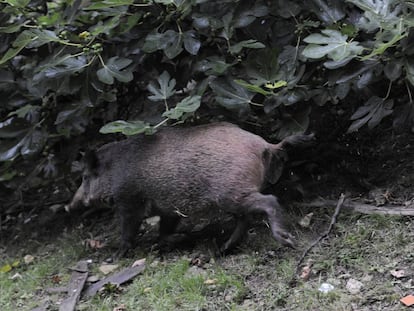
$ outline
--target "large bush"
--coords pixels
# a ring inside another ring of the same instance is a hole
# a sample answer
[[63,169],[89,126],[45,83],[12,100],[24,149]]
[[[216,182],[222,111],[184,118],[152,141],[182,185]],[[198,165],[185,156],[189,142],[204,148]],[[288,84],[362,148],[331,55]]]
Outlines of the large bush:
[[94,1],[66,0],[54,1],[6,0],[1,3],[0,23],[0,90],[2,101],[0,108],[0,181],[7,187],[22,190],[22,186],[36,186],[63,176],[68,172],[80,149],[90,144],[90,139],[99,129],[103,133],[121,132],[125,134],[150,133],[166,123],[174,123],[196,118],[207,119],[231,119],[235,122],[261,125],[278,138],[307,129],[313,111],[324,111],[350,118],[348,132],[356,131],[364,126],[375,127],[384,117],[392,118],[395,127],[413,130],[414,108],[411,91],[414,84],[414,37],[412,29],[414,22],[412,2],[395,0],[317,0],[301,1],[157,0],[149,1],[115,0]]

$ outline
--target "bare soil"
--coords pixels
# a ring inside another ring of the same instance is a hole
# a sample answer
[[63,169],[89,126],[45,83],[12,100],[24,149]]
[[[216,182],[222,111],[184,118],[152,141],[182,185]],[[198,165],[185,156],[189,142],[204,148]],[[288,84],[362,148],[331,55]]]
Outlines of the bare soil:
[[[414,255],[414,217],[401,217],[366,215],[342,211],[331,234],[307,254],[303,265],[296,270],[296,264],[304,249],[328,227],[334,208],[310,208],[302,204],[300,208],[293,202],[298,199],[303,203],[319,197],[337,200],[342,192],[355,201],[378,206],[384,205],[414,208],[414,134],[396,134],[390,129],[379,129],[364,135],[349,135],[333,142],[326,142],[322,148],[309,155],[309,161],[293,161],[280,184],[269,191],[277,193],[286,207],[292,231],[299,241],[299,247],[295,250],[282,247],[272,240],[269,229],[260,217],[255,221],[244,242],[230,254],[224,257],[214,257],[216,246],[214,234],[199,238],[192,243],[160,253],[156,244],[156,224],[144,224],[139,239],[140,245],[124,263],[140,257],[148,257],[153,262],[161,262],[167,265],[181,258],[188,258],[190,267],[192,258],[205,257],[205,263],[200,266],[206,270],[223,269],[227,274],[235,276],[243,284],[243,290],[236,291],[231,285],[226,291],[205,290],[206,301],[199,310],[407,310],[399,300],[409,294],[414,294]],[[68,194],[67,190],[55,191],[55,196],[44,197],[49,189],[44,190],[32,195],[30,205],[27,200],[25,208],[1,215],[1,229],[0,266],[28,254],[40,258],[57,254],[60,248],[75,245],[71,264],[82,258],[90,258],[98,265],[110,256],[117,244],[119,233],[116,213],[110,209],[83,211],[69,215],[59,209]],[[27,310],[45,300],[49,301],[49,310],[54,310],[61,296],[49,296],[44,290],[41,278],[29,299],[19,300],[22,308]],[[123,302],[122,293],[107,303],[105,299],[99,301],[99,310],[109,310]],[[46,275],[68,274],[66,262],[50,271]],[[297,223],[312,211],[313,215],[309,226],[303,228]],[[333,286],[334,290],[325,295],[318,290],[323,282]],[[309,267],[310,271],[308,278],[300,279],[303,266]],[[350,279],[359,282],[362,286],[352,292]],[[83,302],[81,310],[96,310],[91,304]],[[91,246],[90,240],[102,241],[104,247]],[[134,310],[134,302],[126,302],[127,310]],[[397,278],[391,271],[403,271],[403,276]],[[155,273],[158,268],[154,265],[147,273]],[[5,310],[14,309],[19,306],[12,303]],[[14,299],[20,295],[17,288],[13,294]],[[164,309],[184,310],[178,306]],[[0,275],[0,277],[9,278],[11,273]],[[149,310],[158,308],[147,304]],[[218,232],[216,226],[210,233]],[[51,208],[60,211],[54,213]]]

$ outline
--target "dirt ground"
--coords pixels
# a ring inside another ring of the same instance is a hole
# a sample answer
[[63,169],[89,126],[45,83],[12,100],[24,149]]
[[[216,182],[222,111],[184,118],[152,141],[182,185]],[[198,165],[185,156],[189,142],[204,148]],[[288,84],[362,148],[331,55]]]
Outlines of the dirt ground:
[[[118,270],[129,265],[136,259],[146,258],[147,267],[144,273],[136,277],[133,282],[112,290],[107,289],[92,299],[81,299],[77,306],[79,310],[359,310],[410,310],[399,301],[407,295],[414,295],[414,217],[367,214],[342,209],[330,234],[307,253],[302,264],[298,266],[298,262],[305,249],[328,228],[336,205],[311,207],[305,203],[321,198],[337,201],[341,193],[354,202],[372,205],[407,209],[414,209],[414,134],[394,134],[392,130],[380,129],[363,136],[351,135],[325,147],[325,153],[303,165],[299,161],[286,171],[284,179],[274,190],[285,205],[292,232],[299,242],[298,249],[287,249],[273,241],[266,223],[260,218],[256,219],[242,244],[228,256],[215,256],[216,243],[214,234],[198,238],[189,245],[160,252],[156,244],[156,219],[147,220],[141,230],[140,246],[125,259],[118,262]],[[36,310],[57,310],[66,293],[51,292],[46,289],[66,286],[72,273],[68,268],[74,266],[79,259],[91,259],[90,274],[100,278],[105,276],[98,270],[117,246],[119,232],[116,214],[110,209],[81,212],[70,215],[60,212],[52,213],[51,209],[58,209],[62,203],[40,202],[36,206],[23,212],[1,215],[0,278],[1,310],[31,310],[36,307],[44,307]],[[321,286],[329,289],[327,293],[321,292]]]

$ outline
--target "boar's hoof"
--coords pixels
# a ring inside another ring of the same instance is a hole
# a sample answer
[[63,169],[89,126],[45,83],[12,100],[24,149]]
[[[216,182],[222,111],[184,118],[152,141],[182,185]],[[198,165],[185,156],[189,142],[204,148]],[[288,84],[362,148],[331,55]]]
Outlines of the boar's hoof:
[[280,243],[291,248],[296,249],[296,243],[293,236],[288,232],[284,231],[278,231],[275,237]]

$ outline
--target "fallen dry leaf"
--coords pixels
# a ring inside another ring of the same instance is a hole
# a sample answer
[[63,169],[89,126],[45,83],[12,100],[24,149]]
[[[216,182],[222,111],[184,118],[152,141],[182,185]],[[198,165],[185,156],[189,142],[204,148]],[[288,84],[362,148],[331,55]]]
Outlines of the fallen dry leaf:
[[146,260],[146,258],[141,258],[143,259],[136,260],[132,265],[132,267],[140,266],[141,265],[145,264]]
[[11,280],[20,279],[22,279],[22,275],[18,273],[15,273],[14,275],[10,277]]
[[24,255],[24,260],[25,264],[29,264],[33,262],[34,260],[34,256],[30,255],[26,255],[25,257]]
[[311,266],[304,266],[301,271],[300,276],[301,279],[305,281],[307,281],[309,279],[311,272],[312,271]]
[[51,278],[51,282],[54,284],[58,284],[61,283],[62,280],[60,275],[53,275]]
[[313,215],[312,211],[311,213],[310,213],[306,215],[299,221],[299,225],[304,228],[308,228],[310,225]]
[[121,304],[121,305],[114,308],[113,311],[126,311],[127,309],[125,305],[123,304]]
[[414,305],[414,297],[413,295],[409,295],[407,296],[406,296],[400,299],[401,302],[406,306],[410,306]]
[[5,273],[10,271],[12,270],[12,266],[9,264],[7,264],[1,267],[0,268],[0,272],[1,272]]
[[406,270],[391,270],[390,272],[392,276],[394,276],[396,278],[402,278],[406,276],[405,271]]
[[100,266],[99,269],[104,275],[106,275],[112,272],[118,268],[118,265],[114,264],[116,265],[110,264],[104,264]]
[[87,239],[86,242],[87,246],[91,248],[92,249],[100,249],[104,247],[104,243],[100,240],[92,239]]
[[208,279],[203,283],[206,285],[212,285],[217,283],[217,279]]

